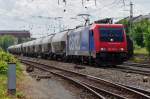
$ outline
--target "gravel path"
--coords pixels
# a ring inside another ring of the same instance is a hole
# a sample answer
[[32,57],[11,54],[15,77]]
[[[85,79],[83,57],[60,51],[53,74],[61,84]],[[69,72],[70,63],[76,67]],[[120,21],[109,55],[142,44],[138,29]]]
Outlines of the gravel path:
[[[50,74],[46,72],[40,71],[36,69],[34,69],[34,72],[28,73],[26,73],[25,68],[25,66],[23,66],[24,71],[23,72],[25,76],[23,81],[22,81],[18,84],[20,89],[24,94],[26,99],[94,99],[93,96],[84,90],[83,90],[77,86],[75,86],[67,81],[55,76]],[[38,75],[49,75],[52,77],[49,79],[42,79],[38,80],[36,79]]]

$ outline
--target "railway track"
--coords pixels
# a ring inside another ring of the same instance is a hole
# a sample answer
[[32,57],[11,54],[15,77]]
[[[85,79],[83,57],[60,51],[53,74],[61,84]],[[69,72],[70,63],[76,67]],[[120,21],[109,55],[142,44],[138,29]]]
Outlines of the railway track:
[[125,84],[119,84],[121,85],[132,89],[142,93],[147,95],[150,96],[150,92],[142,89],[131,86],[123,85]]
[[143,64],[137,63],[125,62],[124,64],[120,65],[118,65],[114,68],[112,69],[118,70],[129,73],[134,73],[143,75],[150,76],[150,69],[149,71],[150,65],[148,64]]
[[109,67],[106,69],[117,70],[128,73],[141,74],[141,75],[150,76],[150,70],[147,68],[150,68],[150,65],[148,64],[144,64],[129,62],[124,62],[124,64],[120,65],[115,66],[117,67],[113,67],[109,68]]
[[129,87],[123,85],[110,82],[103,79],[88,75],[83,74],[68,70],[55,67],[48,64],[45,64],[40,61],[37,62],[30,59],[21,59],[22,63],[23,63],[30,66],[46,71],[58,76],[62,77],[63,78],[73,82],[85,88],[93,94],[100,99],[109,99],[107,98],[113,99],[111,98],[120,99],[150,99],[150,97],[149,95],[142,92]]
[[138,63],[128,62],[124,62],[125,65],[133,66],[137,67],[150,68],[150,64],[146,64]]

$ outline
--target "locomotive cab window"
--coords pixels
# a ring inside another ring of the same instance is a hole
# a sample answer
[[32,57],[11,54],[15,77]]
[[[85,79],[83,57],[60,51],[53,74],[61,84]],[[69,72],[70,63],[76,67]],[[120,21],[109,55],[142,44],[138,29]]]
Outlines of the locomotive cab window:
[[121,28],[102,28],[99,30],[100,34],[100,41],[105,42],[123,42],[124,38],[123,33],[123,29]]

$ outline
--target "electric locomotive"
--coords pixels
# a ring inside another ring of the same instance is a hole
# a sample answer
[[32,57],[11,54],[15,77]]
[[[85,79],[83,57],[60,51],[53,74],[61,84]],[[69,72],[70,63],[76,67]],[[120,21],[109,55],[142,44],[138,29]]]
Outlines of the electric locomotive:
[[72,59],[81,61],[81,60],[85,62],[85,61],[89,63],[94,61],[96,64],[101,65],[105,64],[106,65],[112,64],[117,65],[115,64],[120,64],[124,61],[127,60],[127,45],[126,34],[123,25],[119,24],[92,24],[91,26],[83,27],[73,30],[68,33],[67,46],[68,46],[67,49],[66,54],[67,52],[67,56],[70,56],[69,59],[73,58]]

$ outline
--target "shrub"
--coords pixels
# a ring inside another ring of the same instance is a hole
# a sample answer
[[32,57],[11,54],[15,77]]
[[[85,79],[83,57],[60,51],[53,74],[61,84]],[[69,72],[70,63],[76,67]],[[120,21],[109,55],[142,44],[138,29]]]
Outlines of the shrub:
[[15,59],[13,55],[10,54],[5,52],[2,50],[0,50],[0,74],[6,74],[7,73],[7,69],[8,69],[7,63],[16,63],[17,65],[17,70],[19,67],[19,61],[18,63],[17,59]]
[[4,61],[0,61],[0,74],[6,74],[8,69],[7,63]]
[[18,62],[16,58],[15,60],[15,57],[12,55],[1,50],[0,51],[0,60],[3,61],[8,62],[9,64],[9,62],[13,63],[17,63]]

